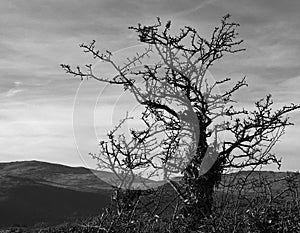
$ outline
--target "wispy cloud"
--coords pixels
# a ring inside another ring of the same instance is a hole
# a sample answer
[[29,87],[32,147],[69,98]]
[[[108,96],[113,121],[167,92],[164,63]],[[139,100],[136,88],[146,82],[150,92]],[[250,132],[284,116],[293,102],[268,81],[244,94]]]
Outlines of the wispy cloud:
[[21,84],[21,82],[17,81],[14,82],[14,87],[10,89],[5,93],[5,97],[12,97],[16,95],[18,93],[23,91],[24,90],[19,88],[19,87]]
[[7,97],[11,97],[17,94],[18,93],[24,91],[22,89],[18,89],[12,88],[14,89],[11,89],[7,92],[5,96]]

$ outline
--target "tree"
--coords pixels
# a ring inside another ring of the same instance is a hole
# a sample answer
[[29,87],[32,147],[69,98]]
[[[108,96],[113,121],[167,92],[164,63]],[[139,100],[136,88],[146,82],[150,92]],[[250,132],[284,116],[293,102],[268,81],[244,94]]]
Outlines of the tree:
[[[209,215],[212,209],[214,191],[221,179],[221,175],[225,170],[234,169],[256,168],[260,166],[275,163],[280,167],[281,161],[270,150],[282,135],[286,126],[292,125],[287,114],[299,108],[300,106],[293,104],[274,110],[271,94],[255,103],[256,110],[236,109],[232,95],[247,84],[244,78],[234,84],[231,88],[224,92],[217,91],[218,87],[231,82],[229,78],[210,83],[206,75],[213,64],[222,59],[225,54],[233,54],[245,50],[239,46],[244,42],[238,39],[236,30],[239,25],[229,21],[229,14],[222,18],[220,26],[215,28],[210,39],[202,38],[195,29],[188,26],[181,29],[177,35],[172,35],[170,20],[164,26],[159,18],[154,25],[146,26],[139,25],[129,28],[137,33],[140,42],[149,46],[142,52],[128,59],[127,63],[121,66],[115,62],[113,54],[109,50],[102,54],[95,46],[95,41],[80,45],[84,52],[89,53],[96,59],[110,64],[118,72],[114,77],[106,78],[94,74],[92,64],[86,65],[85,69],[78,67],[74,70],[70,65],[62,64],[62,68],[68,73],[77,77],[91,79],[114,85],[122,85],[125,91],[130,92],[144,109],[140,119],[144,124],[143,128],[131,129],[129,136],[119,132],[126,121],[131,120],[130,116],[126,116],[115,129],[108,133],[108,140],[100,142],[100,153],[92,155],[99,160],[100,165],[111,169],[121,182],[117,185],[121,188],[130,189],[138,176],[147,172],[151,178],[154,174],[160,175],[170,183],[182,201],[177,215],[197,226],[195,219]],[[152,65],[144,63],[145,59],[154,55],[159,55],[157,61]],[[181,173],[183,174],[181,182],[176,182],[171,178]],[[223,142],[218,140],[221,134],[224,138]]]

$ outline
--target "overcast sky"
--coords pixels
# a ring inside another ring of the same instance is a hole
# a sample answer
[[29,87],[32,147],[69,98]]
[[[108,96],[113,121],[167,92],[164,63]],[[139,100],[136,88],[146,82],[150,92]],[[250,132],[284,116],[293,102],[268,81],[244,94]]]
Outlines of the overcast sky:
[[[33,159],[73,165],[92,165],[87,152],[97,152],[97,137],[103,136],[112,123],[116,122],[126,108],[121,89],[112,89],[94,81],[82,82],[64,73],[58,64],[65,63],[73,65],[90,63],[91,59],[81,51],[78,45],[83,42],[87,43],[95,39],[100,50],[116,51],[120,57],[139,44],[134,32],[127,30],[128,26],[154,23],[157,16],[164,20],[171,19],[175,28],[184,25],[192,26],[206,37],[219,24],[221,17],[228,13],[232,15],[232,20],[240,24],[240,38],[244,40],[245,52],[232,56],[227,56],[210,72],[214,78],[231,77],[234,81],[246,75],[250,87],[242,91],[237,97],[244,106],[250,106],[255,101],[272,92],[277,107],[293,102],[300,103],[300,23],[299,18],[300,0],[283,1],[279,0],[149,0],[50,0],[45,1],[35,0],[1,0],[0,6],[0,162]],[[300,170],[300,158],[299,151],[300,115],[299,111],[290,116],[295,125],[289,128],[274,151],[283,159],[283,170]],[[107,68],[99,64],[99,70]]]

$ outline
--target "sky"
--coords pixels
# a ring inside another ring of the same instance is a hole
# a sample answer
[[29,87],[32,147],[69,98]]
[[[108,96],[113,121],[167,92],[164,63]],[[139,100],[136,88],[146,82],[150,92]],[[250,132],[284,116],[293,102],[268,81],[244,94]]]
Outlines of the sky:
[[[77,166],[93,166],[94,162],[87,153],[98,151],[97,143],[128,109],[132,112],[136,106],[125,97],[121,88],[113,88],[92,80],[82,82],[68,75],[60,68],[59,64],[81,65],[93,63],[97,69],[110,73],[109,68],[93,60],[79,48],[79,44],[97,40],[96,46],[102,51],[109,50],[116,53],[121,58],[138,48],[137,35],[127,27],[139,24],[154,24],[158,15],[163,21],[170,20],[175,29],[185,25],[195,27],[203,37],[209,36],[215,26],[218,26],[221,18],[228,13],[232,15],[231,20],[240,24],[239,35],[244,41],[243,46],[247,51],[238,54],[226,56],[211,72],[213,78],[231,77],[234,82],[246,76],[249,87],[241,91],[236,97],[242,106],[251,107],[255,101],[271,93],[277,106],[300,102],[300,65],[299,61],[300,47],[300,23],[299,19],[300,1],[296,0],[283,1],[279,0],[124,0],[49,0],[45,1],[35,0],[1,0],[0,5],[0,149],[0,162],[23,160],[39,160]],[[282,170],[300,170],[300,145],[299,141],[300,125],[300,111],[289,115],[296,126],[287,128],[286,133],[274,149],[278,156],[283,158]]]

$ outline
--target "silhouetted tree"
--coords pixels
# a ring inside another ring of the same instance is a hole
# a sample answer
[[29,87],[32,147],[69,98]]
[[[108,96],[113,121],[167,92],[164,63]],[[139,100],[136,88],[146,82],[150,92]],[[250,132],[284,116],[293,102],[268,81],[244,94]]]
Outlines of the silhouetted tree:
[[[109,51],[102,53],[95,48],[95,42],[79,45],[86,53],[90,53],[95,59],[110,64],[116,71],[116,75],[109,78],[94,74],[92,65],[88,65],[84,68],[78,67],[74,69],[65,64],[61,65],[66,72],[77,77],[91,79],[114,85],[121,85],[134,96],[137,102],[144,107],[141,117],[144,127],[137,129],[131,129],[128,137],[123,133],[118,134],[125,122],[131,119],[129,115],[108,134],[108,140],[100,142],[100,153],[92,156],[99,160],[100,165],[111,169],[121,181],[116,186],[127,189],[132,188],[135,179],[147,170],[150,178],[156,173],[164,177],[171,185],[182,200],[177,215],[197,227],[195,219],[207,216],[211,213],[213,200],[213,193],[221,178],[221,174],[227,169],[251,168],[272,163],[280,165],[281,161],[270,151],[284,131],[285,127],[291,124],[286,114],[300,108],[300,106],[292,104],[273,111],[271,94],[255,103],[255,110],[237,109],[234,105],[233,94],[247,84],[244,78],[232,85],[230,89],[224,92],[219,91],[219,87],[230,82],[229,78],[211,82],[207,75],[210,68],[215,62],[222,59],[225,54],[232,54],[245,50],[240,47],[242,40],[237,39],[237,23],[228,22],[228,15],[222,19],[220,26],[214,29],[210,39],[206,39],[200,36],[194,28],[187,26],[181,29],[177,35],[171,34],[171,21],[163,25],[158,17],[156,24],[148,26],[139,25],[130,29],[136,32],[140,42],[147,45],[145,50],[128,59],[126,64],[121,65],[114,61],[114,54]],[[158,57],[153,64],[145,64],[145,60],[154,55]],[[181,173],[183,174],[182,182],[176,182],[171,178]],[[225,139],[221,141],[217,139],[221,137]]]

